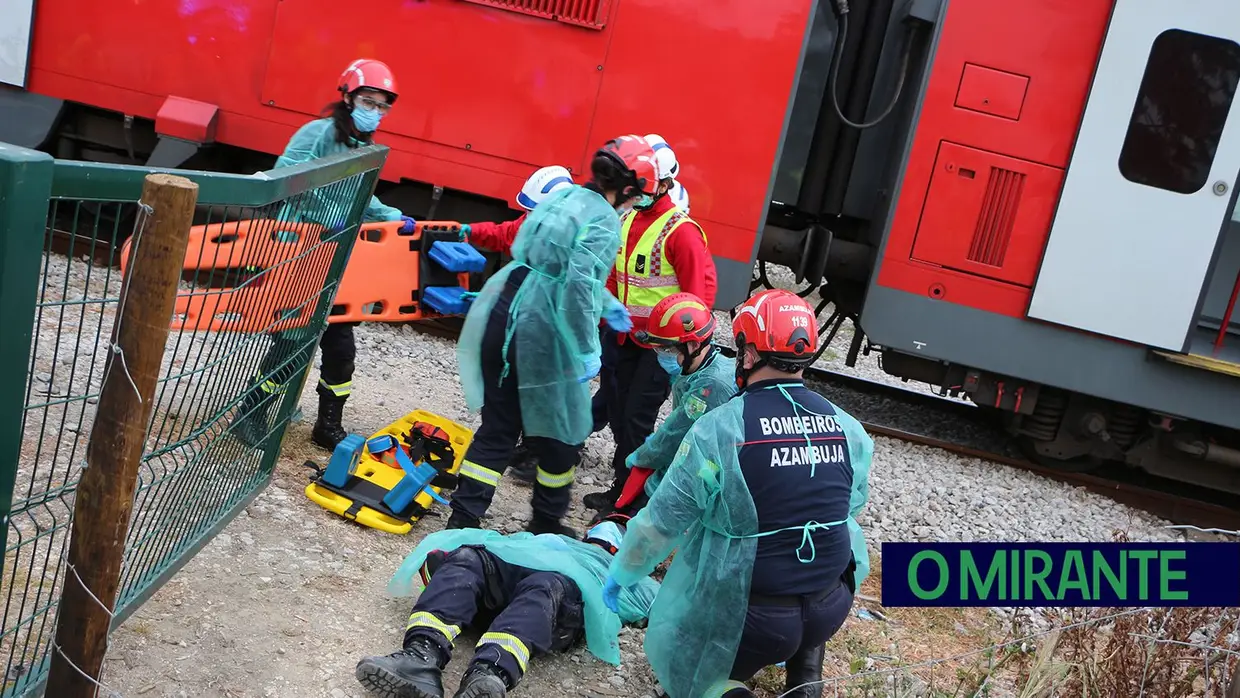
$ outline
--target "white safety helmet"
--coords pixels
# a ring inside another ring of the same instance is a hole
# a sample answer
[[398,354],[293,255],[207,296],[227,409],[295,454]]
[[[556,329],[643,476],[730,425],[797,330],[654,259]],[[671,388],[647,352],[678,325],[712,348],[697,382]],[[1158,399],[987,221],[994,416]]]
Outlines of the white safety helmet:
[[574,185],[570,172],[564,167],[556,165],[541,168],[532,175],[525,183],[516,198],[516,202],[527,211],[531,211],[550,194],[563,188]]
[[672,186],[668,193],[674,205],[678,207],[687,214],[689,213],[689,196],[684,186],[678,181],[674,181]]
[[675,179],[679,173],[678,161],[674,152],[668,143],[660,136],[656,134],[648,134],[644,138],[655,153],[658,166],[658,179]]

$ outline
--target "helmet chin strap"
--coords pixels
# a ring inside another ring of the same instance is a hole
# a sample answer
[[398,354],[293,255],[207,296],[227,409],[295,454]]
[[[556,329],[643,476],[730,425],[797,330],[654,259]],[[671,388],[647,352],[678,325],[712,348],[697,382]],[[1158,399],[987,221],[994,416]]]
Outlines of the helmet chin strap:
[[744,369],[743,355],[737,357],[736,370],[736,381],[738,389],[743,390],[747,385],[749,380],[749,376],[758,370],[768,365],[768,361],[765,357],[761,357],[748,369]]
[[704,351],[712,346],[709,342],[701,343],[696,351],[690,352],[687,348],[687,344],[681,344],[677,346],[682,359],[681,365],[682,367],[682,374],[687,374],[692,372],[688,368],[694,359],[701,355]]

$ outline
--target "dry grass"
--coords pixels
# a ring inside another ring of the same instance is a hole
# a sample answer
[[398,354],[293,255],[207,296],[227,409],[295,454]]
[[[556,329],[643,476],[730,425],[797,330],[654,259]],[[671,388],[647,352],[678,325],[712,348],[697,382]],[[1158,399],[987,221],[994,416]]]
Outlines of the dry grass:
[[[880,603],[881,572],[876,569],[860,590],[852,613],[839,633],[828,642],[824,674],[826,696],[949,698],[979,696],[1011,696],[1015,698],[1106,698],[1145,696],[1152,698],[1223,698],[1229,679],[1240,698],[1240,626],[1240,608],[1166,608],[1143,611],[1108,608],[1061,609],[1047,613],[1052,630],[1030,639],[1026,629],[1010,626],[986,608],[916,608],[884,609]],[[784,670],[770,667],[749,683],[759,697],[773,698],[784,692]]]

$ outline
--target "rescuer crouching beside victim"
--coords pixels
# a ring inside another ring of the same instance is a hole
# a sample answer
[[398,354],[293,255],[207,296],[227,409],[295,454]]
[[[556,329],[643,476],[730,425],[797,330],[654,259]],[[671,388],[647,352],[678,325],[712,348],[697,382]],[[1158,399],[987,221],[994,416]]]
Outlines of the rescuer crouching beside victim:
[[671,697],[717,695],[737,690],[764,667],[787,662],[786,697],[803,698],[820,695],[824,645],[843,624],[870,564],[863,534],[855,519],[866,503],[873,442],[857,421],[803,384],[802,373],[818,355],[815,312],[803,298],[782,289],[756,295],[741,307],[734,321],[738,396],[701,416],[687,433],[665,477],[646,506],[630,522],[603,589],[604,602],[611,605],[621,590],[641,581],[675,548],[676,553],[651,613],[644,647],[658,680]]

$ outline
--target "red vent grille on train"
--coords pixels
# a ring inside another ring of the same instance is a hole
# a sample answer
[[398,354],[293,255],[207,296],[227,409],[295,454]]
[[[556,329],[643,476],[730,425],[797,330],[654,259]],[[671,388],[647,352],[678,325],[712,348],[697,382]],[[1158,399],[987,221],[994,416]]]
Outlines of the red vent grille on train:
[[608,8],[611,0],[463,0],[468,2],[557,21],[573,25],[597,29],[601,29],[605,26]]
[[1029,288],[1033,285],[1054,213],[1064,170],[959,144],[942,142],[910,257],[917,261]]
[[1025,174],[992,166],[967,257],[971,261],[1002,268],[1015,225],[1017,210],[1026,178]]

